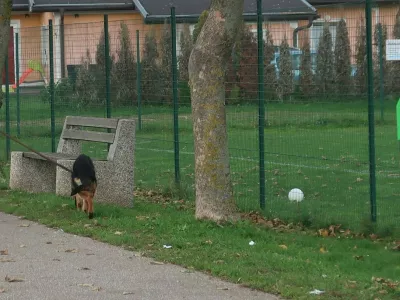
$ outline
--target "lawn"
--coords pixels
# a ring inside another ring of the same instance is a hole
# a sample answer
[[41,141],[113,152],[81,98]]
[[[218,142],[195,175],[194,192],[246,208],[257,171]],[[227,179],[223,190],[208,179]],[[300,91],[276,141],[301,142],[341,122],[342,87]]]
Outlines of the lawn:
[[[81,212],[77,212],[71,199],[48,194],[34,195],[25,193],[0,190],[0,211],[15,214],[29,220],[34,220],[51,227],[60,228],[67,232],[89,237],[132,250],[162,262],[169,262],[186,267],[188,271],[197,270],[249,287],[280,295],[285,299],[360,299],[371,300],[398,299],[400,295],[399,243],[389,239],[361,238],[346,233],[328,237],[318,236],[316,232],[288,226],[269,228],[253,223],[247,217],[235,224],[216,224],[209,222],[195,220],[193,202],[173,199],[156,193],[149,197],[147,191],[137,191],[134,208],[121,208],[111,205],[95,204],[95,218],[90,220]],[[324,295],[316,296],[309,293],[316,289],[324,291]],[[162,245],[171,245],[172,249],[164,249]],[[248,245],[252,240],[256,245]]]
[[[373,229],[369,221],[370,215],[368,146],[368,119],[366,102],[347,103],[270,103],[266,104],[265,139],[266,187],[266,210],[262,213],[269,218],[279,218],[288,222],[302,222],[313,228],[325,227],[331,224],[341,224],[343,228],[367,232],[375,230],[382,235],[400,235],[397,224],[400,220],[400,205],[397,198],[400,193],[397,182],[399,178],[399,150],[396,138],[395,102],[385,102],[385,122],[380,121],[379,106],[377,102],[375,134],[376,146],[378,228]],[[190,108],[181,107],[179,113],[180,165],[182,182],[181,189],[176,191],[174,184],[173,112],[170,107],[153,106],[147,105],[142,108],[142,130],[137,130],[137,137],[135,165],[135,185],[140,188],[159,191],[193,201],[194,164],[193,141]],[[232,177],[237,205],[246,211],[259,209],[258,108],[250,104],[242,106],[227,106],[227,116]],[[50,106],[36,97],[24,96],[21,100],[21,139],[38,150],[47,151],[51,150],[50,122]],[[105,116],[105,108],[101,106],[82,109],[65,107],[56,107],[56,145],[65,115]],[[288,202],[287,195],[289,190],[296,187],[302,189],[306,195],[304,201],[298,205]],[[137,117],[137,107],[112,109],[112,117]],[[104,157],[107,148],[91,144],[84,144],[84,151],[95,157]],[[11,104],[12,133],[16,135],[16,100],[12,97]],[[0,141],[0,149],[6,149],[3,137]],[[19,145],[12,143],[12,150],[22,149]]]

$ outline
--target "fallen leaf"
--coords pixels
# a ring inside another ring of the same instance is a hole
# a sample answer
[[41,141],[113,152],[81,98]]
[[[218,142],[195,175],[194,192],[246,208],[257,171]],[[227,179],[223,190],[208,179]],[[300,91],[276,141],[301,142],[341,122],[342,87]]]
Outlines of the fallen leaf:
[[122,232],[118,231],[117,231],[113,234],[118,235],[122,235]]
[[2,262],[15,262],[15,260],[14,259],[2,258],[1,257],[0,262],[4,263]]
[[364,260],[364,256],[360,255],[360,256],[355,255],[357,256],[352,256],[357,260]]
[[68,206],[68,204],[62,204],[62,208],[64,208]]
[[30,224],[22,223],[24,224],[20,224],[19,227],[30,227]]
[[51,243],[53,242],[50,241],[46,242],[46,244],[53,244]]
[[397,245],[391,248],[393,251],[400,251],[400,244],[398,245]]
[[370,234],[370,235],[371,240],[375,240],[379,237],[375,234]]
[[56,258],[54,259],[52,260],[54,261],[60,261],[60,259]]
[[328,237],[329,235],[329,231],[326,229],[319,229],[318,232],[320,236],[324,237]]
[[86,267],[82,267],[77,270],[90,270],[90,268]]
[[21,243],[20,248],[25,248],[27,246],[23,244],[22,245]]
[[217,290],[229,290],[229,288],[227,287],[218,287]]
[[285,245],[283,244],[278,246],[280,247],[280,248],[284,250],[287,250],[289,248]]
[[205,241],[206,244],[212,244],[212,241],[210,240]]
[[5,289],[0,289],[0,294],[5,292]]
[[8,249],[3,249],[5,250],[0,250],[0,255],[8,255]]
[[70,253],[76,253],[79,251],[76,249],[66,249],[65,252]]
[[164,263],[163,262],[151,261],[150,264],[155,265],[164,265]]
[[16,277],[14,278],[10,277],[7,275],[6,274],[5,281],[8,282],[22,282],[25,280],[21,278],[16,278]]
[[84,228],[87,228],[91,227],[91,224],[84,224]]
[[134,292],[123,292],[123,295],[127,295],[134,294]]
[[325,253],[329,252],[328,251],[325,247],[320,247],[320,250],[319,251],[324,254]]
[[78,284],[78,286],[85,287],[90,287],[92,291],[100,291],[101,289],[101,287],[97,287],[92,284],[89,284],[86,283],[82,284]]

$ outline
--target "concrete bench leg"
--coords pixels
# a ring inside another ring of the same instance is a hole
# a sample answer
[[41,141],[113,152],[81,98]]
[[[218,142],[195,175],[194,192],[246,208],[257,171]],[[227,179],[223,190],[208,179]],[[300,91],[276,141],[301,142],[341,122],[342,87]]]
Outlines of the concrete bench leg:
[[[103,203],[114,204],[127,207],[132,206],[133,200],[134,185],[133,182],[133,165],[132,168],[132,172],[125,170],[122,172],[118,172],[115,170],[115,166],[112,162],[104,161],[94,161],[94,163],[98,184],[94,200],[95,203]],[[56,195],[65,196],[69,197],[71,192],[71,174],[57,166],[56,185]],[[60,160],[57,162],[71,169],[72,169],[73,161],[67,160]]]
[[[56,171],[56,194],[60,196],[70,197],[72,187],[71,184],[71,173],[57,166]],[[72,170],[73,165],[74,161],[72,160],[58,160],[57,162],[62,165],[71,170]]]
[[11,152],[10,189],[18,189],[33,193],[54,193],[56,187],[55,183],[56,169],[55,165],[47,161],[32,159],[23,157],[23,152]]

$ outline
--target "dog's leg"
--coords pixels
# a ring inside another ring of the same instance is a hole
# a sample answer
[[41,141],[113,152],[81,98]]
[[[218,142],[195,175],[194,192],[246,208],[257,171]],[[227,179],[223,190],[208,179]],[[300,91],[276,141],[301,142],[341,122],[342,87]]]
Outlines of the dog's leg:
[[88,205],[86,198],[85,196],[82,200],[83,200],[82,210],[86,213],[87,213]]
[[93,199],[94,198],[90,197],[88,199],[88,207],[89,219],[92,219],[93,217]]

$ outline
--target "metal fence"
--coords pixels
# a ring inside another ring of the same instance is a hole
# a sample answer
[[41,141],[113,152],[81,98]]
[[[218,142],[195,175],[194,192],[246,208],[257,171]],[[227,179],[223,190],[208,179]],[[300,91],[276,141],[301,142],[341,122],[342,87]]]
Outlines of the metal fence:
[[[398,145],[396,138],[396,100],[400,89],[399,62],[386,57],[386,47],[394,47],[385,41],[400,39],[399,6],[393,5],[380,11],[361,2],[350,6],[318,6],[320,18],[293,36],[293,21],[274,22],[261,18],[258,23],[246,23],[238,40],[227,68],[226,85],[226,104],[232,180],[237,204],[244,211],[260,209],[268,217],[320,227],[336,224],[356,230],[367,230],[375,220],[383,231],[392,233],[400,219]],[[180,182],[180,197],[194,198],[194,152],[188,76],[188,61],[198,30],[197,24],[177,23],[173,13],[163,24],[148,25],[137,19],[110,21],[106,14],[103,22],[65,24],[59,27],[50,23],[39,28],[20,28],[13,36],[15,51],[15,66],[9,65],[6,103],[0,126],[40,151],[55,151],[65,116],[69,115],[137,118],[137,131],[135,185],[141,189],[175,193],[175,183]],[[6,160],[11,150],[22,150],[19,145],[0,139],[1,159]],[[93,157],[104,158],[106,151],[104,147],[85,143],[84,151]],[[293,188],[303,189],[305,196],[304,201],[296,204],[288,201],[288,192]],[[307,21],[298,21],[295,26],[307,25]],[[368,84],[367,76],[372,76],[373,85]]]

